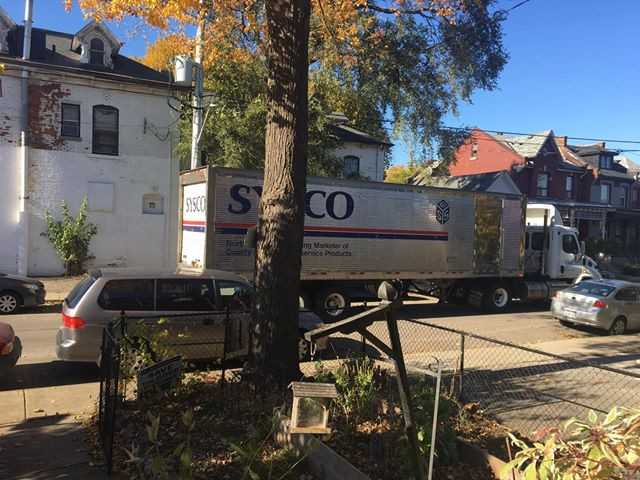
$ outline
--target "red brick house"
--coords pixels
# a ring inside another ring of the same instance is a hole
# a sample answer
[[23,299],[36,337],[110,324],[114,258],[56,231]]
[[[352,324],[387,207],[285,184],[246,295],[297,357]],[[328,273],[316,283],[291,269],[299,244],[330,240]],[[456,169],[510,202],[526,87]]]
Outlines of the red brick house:
[[498,134],[490,134],[479,129],[474,129],[465,143],[457,150],[455,163],[450,166],[450,175],[455,176],[502,171],[506,171],[514,181],[522,193],[533,202],[549,202],[560,208],[566,224],[578,227],[583,238],[593,233],[594,226],[604,232],[607,212],[613,210],[612,205],[593,202],[591,197],[594,178],[594,168],[583,160],[567,146],[567,137],[555,137],[552,129],[531,135],[517,136]]

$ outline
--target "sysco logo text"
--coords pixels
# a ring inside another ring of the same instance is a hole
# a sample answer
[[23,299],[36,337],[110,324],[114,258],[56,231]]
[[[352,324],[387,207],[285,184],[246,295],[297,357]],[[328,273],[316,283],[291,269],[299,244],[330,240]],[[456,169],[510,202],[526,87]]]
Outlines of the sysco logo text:
[[[336,220],[344,220],[348,218],[353,214],[354,208],[354,199],[349,193],[342,191],[337,191],[330,193],[320,190],[310,190],[306,193],[305,200],[305,214],[310,217],[316,219],[320,219],[328,216]],[[240,215],[249,212],[252,207],[252,201],[250,197],[253,191],[259,199],[262,194],[262,186],[249,186],[241,184],[231,186],[230,195],[234,203],[228,204],[228,212]],[[320,206],[316,205],[321,198]],[[311,206],[314,201],[315,207]]]

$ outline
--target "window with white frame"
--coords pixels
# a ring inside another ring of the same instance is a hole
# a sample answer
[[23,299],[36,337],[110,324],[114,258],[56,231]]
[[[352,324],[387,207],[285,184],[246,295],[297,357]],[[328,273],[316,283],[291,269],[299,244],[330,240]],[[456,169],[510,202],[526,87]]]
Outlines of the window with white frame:
[[539,173],[537,176],[537,180],[536,197],[548,197],[548,173]]
[[80,105],[75,104],[61,103],[61,136],[67,137],[80,138]]
[[565,198],[568,199],[572,199],[573,197],[573,178],[572,176],[568,176],[566,177],[565,190]]
[[93,107],[93,126],[92,153],[96,154],[113,155],[118,155],[119,123],[119,110],[113,107],[104,105],[98,105]]
[[628,186],[621,186],[620,191],[620,207],[625,208],[627,207],[628,191]]
[[599,160],[599,168],[604,169],[611,169],[612,167],[612,157],[607,155],[600,155]]
[[607,204],[611,203],[610,202],[611,196],[611,185],[609,184],[603,183],[600,187],[600,203]]
[[89,63],[93,65],[104,65],[104,56],[105,52],[104,43],[100,38],[94,38],[90,40]]

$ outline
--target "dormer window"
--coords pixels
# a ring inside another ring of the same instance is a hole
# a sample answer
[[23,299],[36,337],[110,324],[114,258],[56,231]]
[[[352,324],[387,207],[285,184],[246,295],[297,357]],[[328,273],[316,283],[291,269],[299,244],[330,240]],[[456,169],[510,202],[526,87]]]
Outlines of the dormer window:
[[612,157],[610,156],[604,155],[600,155],[599,160],[599,168],[604,169],[612,169]]
[[104,43],[101,39],[97,38],[93,38],[90,42],[90,48],[89,63],[93,65],[104,65],[104,56],[105,52]]

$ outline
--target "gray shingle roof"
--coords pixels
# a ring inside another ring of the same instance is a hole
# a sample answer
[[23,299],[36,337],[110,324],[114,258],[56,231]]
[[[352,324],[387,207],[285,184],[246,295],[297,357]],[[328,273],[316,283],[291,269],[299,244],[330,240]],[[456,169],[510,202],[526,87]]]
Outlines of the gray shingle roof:
[[332,129],[338,138],[343,141],[348,142],[389,146],[393,146],[393,144],[385,140],[367,134],[351,127],[341,124],[332,124]]
[[515,136],[500,134],[492,134],[492,136],[515,151],[518,154],[523,157],[531,158],[535,157],[539,154],[542,147],[549,137],[554,132],[551,130],[546,130],[533,135],[519,136]]
[[[76,69],[97,74],[117,75],[125,78],[155,82],[168,83],[169,77],[167,73],[154,70],[136,61],[122,55],[118,54],[112,56],[113,68],[108,68],[81,62],[81,57],[79,49],[72,49],[74,35],[67,33],[36,28],[32,29],[31,63]],[[8,35],[9,57],[20,58],[22,53],[24,26],[19,26]]]

